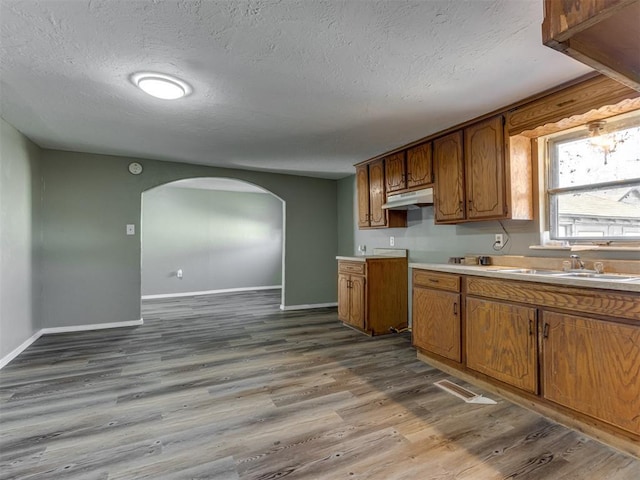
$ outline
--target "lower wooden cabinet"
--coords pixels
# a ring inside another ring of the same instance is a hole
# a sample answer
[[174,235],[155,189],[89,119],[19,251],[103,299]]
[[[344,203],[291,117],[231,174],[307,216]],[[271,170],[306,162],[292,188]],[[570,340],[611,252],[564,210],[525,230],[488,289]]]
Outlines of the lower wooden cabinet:
[[413,318],[412,329],[414,346],[457,362],[461,362],[461,333],[460,310],[460,294],[419,287],[413,287]]
[[365,285],[366,281],[364,276],[351,275],[347,274],[339,274],[338,281],[339,286],[338,295],[338,316],[340,320],[351,325],[361,329],[365,329]]
[[390,333],[391,328],[401,329],[407,327],[408,293],[408,274],[407,257],[393,257],[383,258],[377,257],[354,260],[338,260],[338,317],[341,321],[370,335],[378,335]]
[[538,361],[536,308],[527,307],[475,298],[466,297],[466,364],[468,368],[492,377],[503,382],[532,393],[538,393]]
[[640,435],[640,329],[635,326],[567,314],[544,311],[542,315],[543,349],[542,377],[543,381],[543,395],[546,399]]
[[[562,422],[575,427],[635,455],[640,455],[640,293],[569,286],[456,274],[415,268],[412,273],[413,285],[413,340],[421,358],[446,371],[472,382],[476,380],[510,399]],[[454,316],[455,305],[461,305],[463,315],[459,319]]]

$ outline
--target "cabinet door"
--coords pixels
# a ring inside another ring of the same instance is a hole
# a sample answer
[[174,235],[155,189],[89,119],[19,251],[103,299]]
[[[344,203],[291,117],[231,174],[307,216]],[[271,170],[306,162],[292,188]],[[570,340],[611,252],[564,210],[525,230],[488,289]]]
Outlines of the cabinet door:
[[432,166],[432,144],[429,142],[407,150],[406,171],[406,184],[407,188],[417,187],[427,185],[433,183]]
[[537,328],[536,321],[536,308],[527,307],[467,297],[466,302],[466,363],[469,368],[529,392],[537,393],[538,389]]
[[385,191],[384,164],[382,159],[369,164],[369,192],[370,196],[369,205],[370,220],[369,224],[373,227],[382,227],[386,226],[387,222],[386,210],[382,209],[382,205],[386,202]]
[[412,329],[414,346],[437,354],[457,362],[461,362],[460,294],[440,291],[423,288],[413,288],[413,322]]
[[340,274],[338,276],[338,319],[344,322],[349,322],[350,296],[350,275]]
[[548,312],[543,313],[543,363],[542,367],[543,383],[543,396],[549,400],[612,424],[636,434],[640,434],[640,329],[636,326],[620,324],[572,315]]
[[464,188],[464,168],[462,150],[462,145],[463,136],[462,131],[458,131],[433,141],[433,159],[435,180],[434,184],[435,190],[435,223],[451,223],[465,218]]
[[365,277],[359,276],[351,276],[350,293],[350,302],[349,323],[361,329],[365,329],[366,303],[365,305],[366,298],[365,285],[366,281]]
[[468,219],[474,219],[504,217],[506,212],[506,205],[505,164],[503,152],[503,116],[498,116],[471,126],[465,129],[464,134],[465,177],[466,187],[467,209],[466,215]]
[[396,191],[401,190],[406,188],[405,157],[405,152],[399,152],[384,159],[386,182],[386,193],[390,193]]
[[356,182],[357,192],[358,214],[358,227],[368,227],[370,215],[369,202],[370,197],[368,167],[367,165],[361,165],[356,167]]

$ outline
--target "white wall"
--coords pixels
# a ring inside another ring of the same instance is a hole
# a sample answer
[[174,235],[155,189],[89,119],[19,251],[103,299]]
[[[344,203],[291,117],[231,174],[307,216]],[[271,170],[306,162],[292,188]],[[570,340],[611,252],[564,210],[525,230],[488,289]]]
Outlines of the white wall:
[[[221,191],[187,188],[178,188],[167,185],[143,193],[142,222],[142,295],[168,294],[255,287],[281,286],[282,279],[283,202],[273,195],[266,193]],[[182,269],[184,276],[180,280],[176,275],[177,269]]]
[[39,228],[39,199],[40,195],[39,148],[2,119],[0,119],[0,314],[0,361],[4,358],[31,336],[40,328],[38,272]]

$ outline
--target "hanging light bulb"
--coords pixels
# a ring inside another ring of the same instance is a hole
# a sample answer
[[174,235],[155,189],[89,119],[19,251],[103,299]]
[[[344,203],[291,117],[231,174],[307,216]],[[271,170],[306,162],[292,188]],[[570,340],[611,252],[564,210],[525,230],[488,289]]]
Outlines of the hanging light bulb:
[[616,142],[614,138],[606,132],[604,128],[607,123],[604,121],[596,121],[586,124],[589,130],[590,144],[595,147],[600,149],[606,153],[609,153],[615,149]]

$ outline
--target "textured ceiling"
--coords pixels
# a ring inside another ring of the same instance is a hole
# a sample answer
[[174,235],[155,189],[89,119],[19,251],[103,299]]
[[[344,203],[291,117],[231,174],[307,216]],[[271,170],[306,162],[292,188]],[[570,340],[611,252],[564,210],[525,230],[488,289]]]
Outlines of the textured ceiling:
[[[542,0],[407,1],[395,0],[227,0],[72,0],[66,1],[0,0],[0,112],[2,117],[42,147],[337,178],[354,172],[352,164],[589,72],[586,66],[541,45]],[[194,93],[181,100],[170,102],[149,97],[130,83],[129,75],[140,70],[171,73],[191,83]]]

